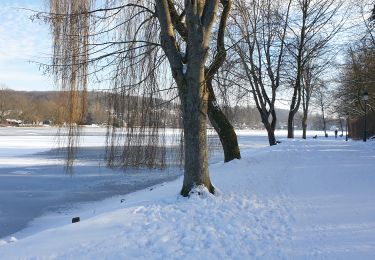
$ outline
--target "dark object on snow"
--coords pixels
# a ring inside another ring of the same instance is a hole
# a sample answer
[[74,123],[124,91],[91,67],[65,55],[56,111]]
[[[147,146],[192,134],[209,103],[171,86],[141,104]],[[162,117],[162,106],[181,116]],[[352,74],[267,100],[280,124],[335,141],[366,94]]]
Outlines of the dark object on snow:
[[125,200],[126,199],[121,199],[120,201],[122,204]]
[[328,138],[328,134],[326,132],[325,137]]
[[277,140],[276,143],[277,144],[279,144],[283,142]]
[[335,139],[337,139],[338,129],[335,129]]
[[72,218],[72,223],[75,223],[80,221],[80,217],[76,217]]
[[312,139],[317,139],[317,135],[316,135],[312,137],[314,138]]

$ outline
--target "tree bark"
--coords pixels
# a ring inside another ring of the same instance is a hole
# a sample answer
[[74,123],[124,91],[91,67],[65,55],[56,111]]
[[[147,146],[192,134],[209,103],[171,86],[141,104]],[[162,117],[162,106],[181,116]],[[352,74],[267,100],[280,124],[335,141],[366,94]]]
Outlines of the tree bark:
[[[208,166],[207,129],[208,98],[209,94],[206,87],[205,70],[205,64],[208,56],[209,44],[212,28],[218,8],[219,2],[214,0],[206,1],[185,1],[185,25],[179,24],[179,20],[173,19],[175,15],[174,2],[166,0],[158,0],[156,3],[156,13],[160,24],[161,32],[161,45],[169,61],[173,77],[178,87],[179,96],[181,103],[183,121],[184,137],[184,176],[183,185],[181,191],[181,196],[188,196],[193,189],[198,186],[203,186],[207,188],[209,192],[214,193],[215,190],[210,180]],[[176,28],[180,35],[186,42],[186,55],[182,55],[179,44],[177,42],[175,33]]]
[[214,193],[215,190],[209,178],[208,163],[207,134],[206,128],[207,126],[208,99],[208,94],[204,82],[204,68],[195,68],[191,65],[189,74],[186,81],[188,91],[182,99],[183,112],[184,142],[185,163],[184,164],[184,177],[183,186],[181,192],[181,196],[189,196],[190,191],[197,186],[202,185],[206,187],[210,193]]
[[276,145],[275,131],[276,121],[276,114],[277,113],[273,112],[273,119],[271,123],[269,123],[268,118],[268,116],[264,115],[262,121],[267,131],[267,133],[270,147],[271,146]]
[[237,136],[234,130],[234,128],[218,105],[217,102],[216,97],[213,90],[212,84],[212,80],[210,79],[206,81],[207,87],[209,93],[208,100],[208,116],[211,123],[218,135],[220,139],[224,153],[224,162],[228,162],[232,160],[241,158],[240,150],[238,145]]
[[276,140],[275,135],[274,133],[275,129],[267,129],[268,138],[270,146],[276,145]]

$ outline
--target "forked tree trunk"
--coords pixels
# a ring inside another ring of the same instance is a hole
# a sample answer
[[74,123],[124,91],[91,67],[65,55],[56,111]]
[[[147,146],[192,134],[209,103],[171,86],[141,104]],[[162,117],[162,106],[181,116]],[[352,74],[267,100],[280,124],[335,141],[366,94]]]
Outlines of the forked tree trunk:
[[207,88],[209,92],[208,101],[208,116],[211,123],[218,135],[220,139],[224,153],[224,162],[228,162],[232,160],[241,158],[240,150],[238,144],[237,136],[234,130],[234,128],[218,105],[217,102],[216,97],[213,90],[212,84],[212,80],[207,80],[206,85],[207,83]]
[[[162,0],[156,2],[156,13],[160,24],[161,32],[161,45],[169,61],[172,75],[177,85],[182,109],[184,136],[184,176],[183,185],[181,192],[181,196],[188,196],[193,189],[198,186],[203,186],[207,188],[209,192],[214,193],[215,190],[209,178],[208,163],[207,133],[208,107],[208,92],[205,81],[205,64],[207,59],[212,28],[219,5],[219,1],[205,1],[201,0],[193,1],[185,1],[185,23],[181,23],[181,19],[177,19],[177,13],[174,1]],[[221,21],[218,35],[223,36],[230,5],[226,5]],[[186,43],[186,56],[183,57],[177,41],[175,33],[177,31]],[[217,58],[213,64],[220,64]]]

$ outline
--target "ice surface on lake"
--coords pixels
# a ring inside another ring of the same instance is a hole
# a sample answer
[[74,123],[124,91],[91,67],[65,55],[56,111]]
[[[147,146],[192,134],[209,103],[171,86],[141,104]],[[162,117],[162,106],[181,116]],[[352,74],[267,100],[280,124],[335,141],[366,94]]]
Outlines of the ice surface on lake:
[[[181,169],[171,169],[166,171],[134,170],[121,171],[108,169],[105,165],[104,156],[104,148],[106,128],[85,128],[82,133],[81,144],[77,157],[76,165],[74,169],[74,175],[70,176],[64,171],[64,155],[57,153],[58,144],[57,129],[49,127],[27,128],[0,128],[0,238],[8,237],[18,231],[23,230],[17,237],[25,236],[37,229],[33,220],[43,215],[48,215],[59,213],[66,215],[64,220],[57,218],[61,221],[68,221],[71,213],[85,202],[96,201],[113,196],[125,194],[166,181],[174,179],[181,175]],[[237,130],[241,148],[253,150],[269,145],[264,131]],[[222,154],[218,153],[211,157],[211,163],[222,161]],[[286,131],[280,131],[276,134],[281,137],[286,135]],[[168,130],[167,135],[175,134],[173,130]],[[316,135],[314,131],[309,135]]]
[[174,179],[182,173],[179,169],[171,169],[167,171],[131,170],[125,171],[107,169],[104,159],[104,148],[106,128],[85,128],[83,134],[74,172],[71,176],[64,171],[64,153],[58,153],[57,128],[9,128],[0,128],[0,238],[8,236],[26,227],[35,218],[45,214],[57,212],[66,212],[77,207],[77,203],[101,200],[105,198],[120,194],[124,194],[162,182]]

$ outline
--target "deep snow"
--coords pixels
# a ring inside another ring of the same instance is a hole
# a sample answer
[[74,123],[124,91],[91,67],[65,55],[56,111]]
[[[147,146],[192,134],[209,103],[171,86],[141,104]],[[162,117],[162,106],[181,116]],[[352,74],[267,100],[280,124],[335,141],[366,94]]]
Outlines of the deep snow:
[[[178,192],[181,186],[182,178],[123,196],[116,196],[100,202],[86,204],[67,215],[55,213],[36,220],[36,228],[25,237],[8,238],[0,243],[0,258],[9,259],[162,259],[196,258],[201,259],[302,259],[375,259],[375,175],[373,170],[375,157],[375,142],[359,142],[320,138],[316,140],[282,140],[281,145],[256,149],[246,148],[251,142],[250,134],[239,132],[243,158],[229,163],[212,163],[210,167],[212,181],[219,191],[217,195],[193,196],[189,199],[179,197]],[[73,224],[60,224],[78,214],[82,218],[81,222]]]

